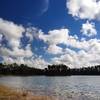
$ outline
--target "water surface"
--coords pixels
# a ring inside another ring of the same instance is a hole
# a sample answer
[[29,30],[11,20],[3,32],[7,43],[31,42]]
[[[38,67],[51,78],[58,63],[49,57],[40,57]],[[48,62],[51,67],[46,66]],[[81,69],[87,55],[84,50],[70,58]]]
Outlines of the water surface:
[[[2,76],[4,77],[0,77],[0,84],[2,84],[15,88],[25,89],[31,91],[37,95],[47,95],[51,96],[49,95],[57,96],[59,98],[62,98],[62,100],[68,100],[65,98],[69,98],[69,100],[72,100],[71,98],[75,98],[73,100],[100,100],[100,76],[70,76],[58,77],[54,77],[38,76],[23,77],[17,76]],[[60,99],[56,99],[58,100]]]

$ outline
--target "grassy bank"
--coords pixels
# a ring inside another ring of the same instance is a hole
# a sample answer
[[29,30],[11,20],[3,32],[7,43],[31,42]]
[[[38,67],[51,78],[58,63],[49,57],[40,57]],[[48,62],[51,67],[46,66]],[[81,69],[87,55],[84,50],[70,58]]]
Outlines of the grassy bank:
[[22,90],[18,91],[5,86],[1,85],[0,86],[0,100],[56,100],[52,97],[46,96],[36,96],[31,93],[32,92],[24,91],[20,91]]

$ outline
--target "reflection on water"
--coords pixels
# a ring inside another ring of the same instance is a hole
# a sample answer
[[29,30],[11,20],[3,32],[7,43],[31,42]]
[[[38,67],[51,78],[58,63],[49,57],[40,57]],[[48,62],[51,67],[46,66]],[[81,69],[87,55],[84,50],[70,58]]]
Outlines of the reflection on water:
[[[39,76],[23,77],[8,76],[6,77],[0,77],[0,83],[3,84],[16,88],[23,88],[27,90],[34,91],[32,92],[36,94],[47,95],[51,95],[61,97],[63,97],[64,99],[61,100],[66,100],[65,97],[66,98],[69,97],[67,98],[75,97],[74,100],[75,100],[76,97],[76,100],[81,100],[77,97],[81,98],[80,97],[82,98],[85,100],[91,100],[95,98],[96,100],[100,100],[100,76],[74,76],[58,77],[51,77]],[[84,98],[88,98],[86,99],[84,99]]]

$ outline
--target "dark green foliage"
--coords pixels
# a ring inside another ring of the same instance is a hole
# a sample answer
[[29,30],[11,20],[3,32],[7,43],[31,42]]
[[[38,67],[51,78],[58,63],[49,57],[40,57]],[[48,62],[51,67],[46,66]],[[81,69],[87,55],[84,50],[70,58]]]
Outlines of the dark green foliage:
[[28,65],[21,64],[20,66],[15,63],[13,64],[7,64],[9,65],[4,64],[0,64],[0,74],[5,75],[25,75],[23,76],[28,75],[42,75],[43,73],[44,72],[40,69],[33,68],[26,66]]
[[85,67],[79,68],[75,68],[71,69],[70,73],[73,75],[100,75],[100,65],[95,65],[97,66]]
[[59,65],[48,65],[48,68],[45,69],[45,75],[52,76],[61,76],[70,75],[70,68],[65,65],[61,64]]
[[43,69],[39,69],[31,67],[27,67],[29,66],[23,64],[19,65],[15,64],[17,63],[9,64],[4,64],[0,63],[0,75],[20,75],[24,76],[35,75],[39,75],[54,76],[59,76],[74,75],[100,75],[100,65],[88,67],[77,68],[73,68],[71,69],[67,66],[62,64],[56,65],[48,65],[48,68]]

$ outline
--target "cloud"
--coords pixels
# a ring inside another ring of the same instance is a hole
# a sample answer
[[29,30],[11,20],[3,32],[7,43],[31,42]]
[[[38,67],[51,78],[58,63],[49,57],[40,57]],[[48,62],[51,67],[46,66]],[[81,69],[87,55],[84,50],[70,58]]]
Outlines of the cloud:
[[39,33],[39,31],[42,31],[40,29],[30,26],[25,29],[25,32],[26,38],[27,36],[30,40],[31,41],[35,38],[37,38]]
[[41,31],[39,31],[38,37],[39,39],[44,41],[44,42],[48,44],[47,52],[53,54],[58,54],[62,53],[62,47],[59,47],[58,44],[66,44],[68,36],[69,29],[68,31],[67,27],[66,29],[57,29],[59,30],[55,29],[57,30],[52,30],[47,33],[49,34],[45,34]]
[[[40,68],[44,68],[49,64],[65,64],[71,67],[78,67],[95,65],[100,64],[100,39],[92,38],[94,39],[85,40],[87,39],[80,38],[76,35],[71,35],[69,29],[67,28],[56,29],[48,31],[48,33],[46,34],[40,29],[33,27],[28,27],[28,28],[21,25],[18,25],[13,22],[4,20],[5,19],[1,19],[0,22],[0,56],[2,56],[3,60],[3,62],[10,63],[15,63],[15,62],[19,64],[26,64],[33,67]],[[45,53],[48,53],[53,55],[54,56],[50,57],[50,61],[48,62],[44,59],[43,54],[41,58],[41,56],[39,56],[32,51],[32,42],[35,41],[36,38],[39,42],[43,41],[45,45],[46,43]],[[81,28],[82,34],[89,36],[95,35],[98,33],[95,33],[95,24],[87,21],[86,23],[82,25],[82,30]],[[21,38],[23,37],[23,33],[25,36],[29,38],[29,41],[24,48],[21,45]],[[7,40],[8,44],[4,46],[1,41],[4,41],[5,38]],[[61,46],[62,44],[66,47]]]
[[2,41],[3,36],[4,35],[0,34],[0,41]]
[[[55,64],[64,64],[70,66],[72,68],[76,67],[77,68],[82,67],[86,67],[100,64],[100,53],[99,49],[100,51],[100,46],[96,46],[96,43],[95,46],[92,47],[92,51],[91,48],[89,51],[81,50],[77,52],[68,48],[67,47],[64,53],[64,54],[59,57],[55,57],[52,59],[52,63]],[[98,45],[100,45],[99,43]]]
[[68,9],[68,13],[72,15],[74,17],[76,17],[82,19],[89,19],[90,20],[95,19],[99,20],[100,18],[100,1],[98,0],[67,0],[66,5],[66,6]]
[[8,39],[9,43],[9,44],[12,48],[17,47],[20,45],[20,39],[22,35],[22,34],[25,30],[23,26],[12,23],[14,22],[3,20],[1,17],[0,20],[0,33],[4,35],[7,41]]
[[[3,59],[3,62],[10,63],[25,64],[26,64],[30,66],[39,68],[39,67],[43,68],[40,66],[44,65],[44,67],[48,64],[46,64],[47,62],[43,59],[42,59],[35,54],[34,53],[32,50],[31,44],[34,39],[35,37],[36,39],[36,34],[38,29],[34,28],[36,27],[31,27],[25,28],[24,26],[13,23],[15,22],[5,20],[1,18],[0,19],[0,55]],[[29,41],[23,49],[21,46],[22,42],[21,41],[22,36],[23,38],[23,34],[30,39],[30,43]],[[4,46],[3,47],[2,41],[5,41],[6,39],[8,43]],[[3,38],[4,37],[6,38]]]
[[[52,58],[51,59],[51,64],[65,64],[71,67],[83,67],[95,65],[100,64],[100,39],[93,38],[93,39],[86,40],[81,38],[79,39],[76,35],[74,36],[70,35],[70,33],[68,29],[67,28],[65,29],[58,29],[49,31],[48,34],[45,35],[42,31],[39,34],[39,39],[42,39],[47,45],[48,43],[48,48],[45,50],[52,54],[57,54]],[[93,31],[94,26],[93,25],[95,24],[87,22],[86,25],[89,24],[89,26],[87,26]],[[58,46],[60,44],[64,44],[66,47],[65,48]],[[91,25],[92,25],[92,29],[91,29]],[[60,55],[60,56],[58,55],[59,53]]]
[[62,48],[53,44],[54,45],[49,45],[48,49],[47,50],[48,53],[55,54],[59,54],[63,52],[62,50],[64,50]]
[[82,24],[82,29],[81,30],[82,34],[88,36],[88,37],[93,36],[97,34],[97,32],[95,28],[95,24],[93,23],[89,23],[88,21],[84,24]]
[[42,32],[39,33],[39,39],[42,39],[43,41],[48,43],[49,44],[56,44],[56,45],[61,43],[66,44],[69,30],[66,28],[67,29],[63,29],[53,30],[49,31],[47,35],[46,35]]
[[0,47],[2,44],[3,36],[4,35],[0,34]]
[[[49,31],[48,34],[45,35],[41,30],[38,35],[39,35],[38,38],[42,40],[47,44],[48,44],[48,51],[54,51],[52,50],[59,52],[57,53],[62,53],[60,52],[64,50],[61,50],[62,47],[57,46],[60,44],[65,44],[63,45],[67,46],[80,49],[88,50],[90,45],[91,45],[91,41],[95,41],[99,42],[99,40],[95,39],[87,40],[89,41],[79,39],[76,35],[72,36],[67,28],[62,29],[64,28],[60,29],[58,29]],[[52,52],[50,53],[54,53],[56,52]]]
[[25,51],[24,49],[16,48],[15,48],[12,50],[5,47],[1,47],[0,49],[0,53],[2,56],[6,56],[7,58],[7,56],[18,57],[31,57],[33,54],[30,47],[31,46],[27,47],[26,47]]
[[47,12],[49,5],[49,0],[44,0],[44,5],[43,3],[44,6],[41,13],[43,14],[43,13]]
[[33,66],[37,68],[41,68],[42,69],[47,67],[50,63],[49,63],[39,56],[40,57],[35,58],[31,61],[33,61]]
[[39,68],[41,69],[46,68],[49,63],[47,62],[43,59],[39,57],[34,57],[36,58],[33,57],[29,58],[19,57],[15,58],[9,57],[4,56],[3,58],[5,63],[6,62],[8,64],[16,63],[20,65],[20,64],[24,64],[30,66],[30,67]]
[[0,19],[0,33],[4,34],[8,39],[10,38],[19,39],[21,37],[22,33],[23,31],[24,33],[24,27],[20,25],[14,24],[13,22],[4,20],[1,18]]
[[49,7],[49,0],[42,0],[39,13],[38,16],[40,16],[47,12]]

